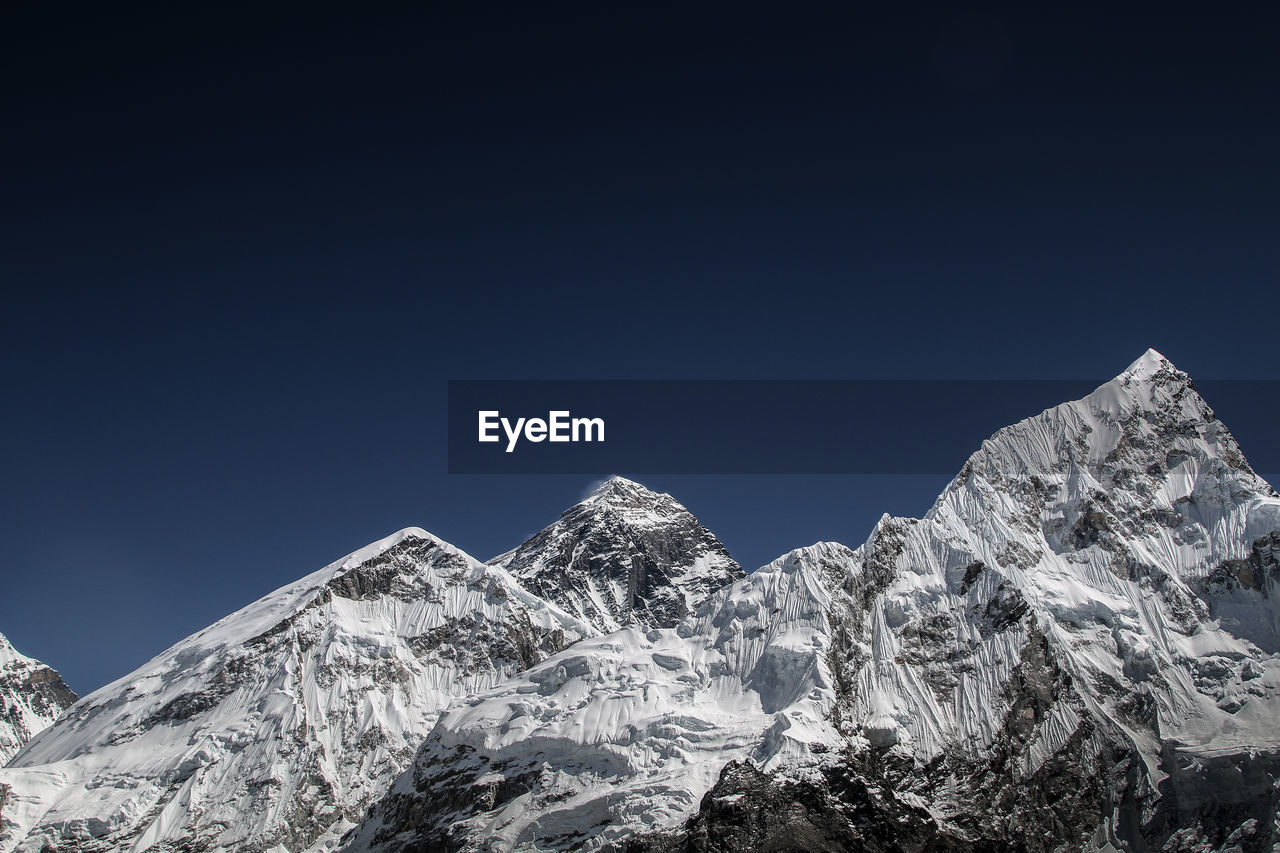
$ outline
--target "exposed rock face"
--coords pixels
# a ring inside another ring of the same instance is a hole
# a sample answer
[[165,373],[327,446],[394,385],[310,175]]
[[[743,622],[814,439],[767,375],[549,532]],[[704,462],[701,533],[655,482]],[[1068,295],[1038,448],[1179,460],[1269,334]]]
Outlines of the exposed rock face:
[[54,722],[77,698],[55,670],[34,659],[21,654],[0,633],[0,766],[10,760],[27,741]]
[[923,806],[898,799],[891,789],[868,782],[865,776],[838,764],[800,780],[761,772],[749,762],[734,762],[726,765],[715,786],[702,797],[698,813],[678,832],[658,832],[639,835],[624,842],[619,849],[632,853],[813,853],[844,853],[855,850],[876,853],[980,849],[975,844],[948,834]]
[[695,850],[1269,850],[1278,843],[1275,759],[1280,744],[1280,585],[1275,568],[1280,499],[1249,467],[1238,446],[1182,373],[1152,351],[1095,393],[1006,428],[985,442],[922,520],[884,518],[859,549],[826,543],[794,551],[716,594],[671,629],[629,630],[580,643],[443,715],[407,772],[344,843],[347,850],[600,850],[622,848]]
[[345,829],[409,762],[420,741],[450,699],[489,688],[593,630],[526,592],[501,569],[488,567],[422,530],[410,527],[278,591],[182,641],[135,672],[89,695],[37,738],[0,775],[9,792],[0,807],[0,849],[101,851],[150,850],[302,851]]
[[563,513],[560,519],[511,552],[490,561],[512,573],[526,588],[606,633],[631,624],[645,628],[672,627],[715,592],[744,575],[719,540],[670,495],[652,492],[637,483],[615,476],[596,489],[588,498]]

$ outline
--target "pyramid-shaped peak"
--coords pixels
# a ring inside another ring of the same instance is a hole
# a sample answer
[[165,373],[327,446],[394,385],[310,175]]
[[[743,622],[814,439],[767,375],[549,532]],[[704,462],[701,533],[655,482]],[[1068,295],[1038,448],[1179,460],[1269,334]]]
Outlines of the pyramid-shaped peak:
[[562,513],[562,517],[589,518],[605,511],[638,525],[661,524],[690,515],[689,511],[670,494],[654,491],[639,483],[620,476],[612,476],[595,487],[585,498]]
[[585,499],[563,512],[558,520],[510,552],[491,559],[490,564],[505,568],[527,589],[606,633],[632,623],[651,627],[671,627],[713,593],[744,574],[720,541],[671,495],[653,491],[633,481],[615,475],[597,486]]
[[1136,360],[1130,364],[1118,378],[1129,377],[1144,379],[1149,378],[1166,370],[1172,370],[1176,371],[1176,367],[1163,355],[1153,348],[1149,348]]
[[930,512],[935,514],[950,493],[964,487],[970,473],[976,471],[1008,488],[1009,483],[1025,476],[1041,483],[1058,483],[1070,494],[1104,492],[1112,502],[1120,490],[1143,496],[1161,492],[1170,501],[1186,500],[1198,487],[1213,493],[1213,483],[1231,483],[1234,493],[1271,494],[1270,486],[1253,472],[1237,442],[1195,388],[1189,376],[1154,349],[1149,349],[1123,372],[1080,399],[1066,402],[996,431],[966,463],[961,474]]
[[632,498],[655,498],[661,496],[639,483],[618,475],[613,475],[594,488],[584,503],[596,500],[612,500]]

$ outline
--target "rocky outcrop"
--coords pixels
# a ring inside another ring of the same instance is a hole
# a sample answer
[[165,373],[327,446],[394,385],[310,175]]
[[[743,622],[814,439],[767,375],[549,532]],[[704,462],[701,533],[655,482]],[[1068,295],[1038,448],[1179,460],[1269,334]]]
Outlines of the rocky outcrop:
[[697,814],[678,831],[647,833],[631,838],[614,849],[628,853],[835,853],[862,851],[869,853],[917,853],[948,850],[967,851],[993,849],[950,834],[920,805],[899,799],[890,788],[872,783],[842,764],[834,764],[801,780],[764,773],[748,762],[734,762],[725,766],[715,786],[702,797]]

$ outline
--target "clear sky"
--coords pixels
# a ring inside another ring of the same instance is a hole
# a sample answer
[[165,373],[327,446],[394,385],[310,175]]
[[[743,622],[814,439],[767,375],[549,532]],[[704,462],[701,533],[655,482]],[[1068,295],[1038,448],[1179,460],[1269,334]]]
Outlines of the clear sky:
[[[1280,310],[1280,114],[1275,12],[1129,18],[1076,12],[904,12],[893,17],[682,13],[678,7],[624,15],[607,8],[558,18],[538,6],[468,18],[348,10],[302,14],[170,8],[135,14],[28,3],[2,13],[0,242],[4,569],[0,584],[0,630],[86,693],[237,607],[402,526],[420,525],[483,559],[511,548],[589,490],[591,477],[449,477],[445,472],[445,381],[452,378],[1072,378],[1112,376],[1151,346],[1196,377],[1277,379],[1275,329]],[[860,543],[880,513],[923,514],[947,477],[669,477],[621,472],[679,497],[750,567],[818,538]]]

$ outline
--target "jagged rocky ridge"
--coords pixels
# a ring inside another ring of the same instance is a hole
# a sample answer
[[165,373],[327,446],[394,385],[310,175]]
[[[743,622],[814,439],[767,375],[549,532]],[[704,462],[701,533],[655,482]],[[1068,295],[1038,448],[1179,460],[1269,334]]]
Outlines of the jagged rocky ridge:
[[633,624],[646,628],[674,626],[710,596],[744,575],[740,566],[729,555],[723,544],[671,495],[656,493],[626,478],[612,477],[595,489],[589,497],[564,512],[557,521],[515,549],[489,562],[505,568],[529,590],[606,633]]
[[1235,441],[1180,371],[1152,351],[1095,393],[1005,428],[982,445],[922,520],[885,517],[859,549],[826,543],[797,550],[721,591],[671,629],[633,627],[582,642],[454,708],[440,718],[411,767],[344,842],[347,850],[633,849],[638,850],[1269,850],[1279,842],[1280,710],[1280,498],[1248,465]]
[[65,709],[75,702],[77,697],[56,671],[39,661],[19,653],[4,635],[0,633],[0,767],[9,760],[32,737],[52,724]]
[[420,529],[410,528],[369,546],[250,605],[179,643],[133,673],[83,698],[22,750],[0,774],[0,850],[297,851],[322,847],[361,814],[411,758],[417,745],[452,698],[477,693],[595,630],[526,592],[502,569],[485,565]]

